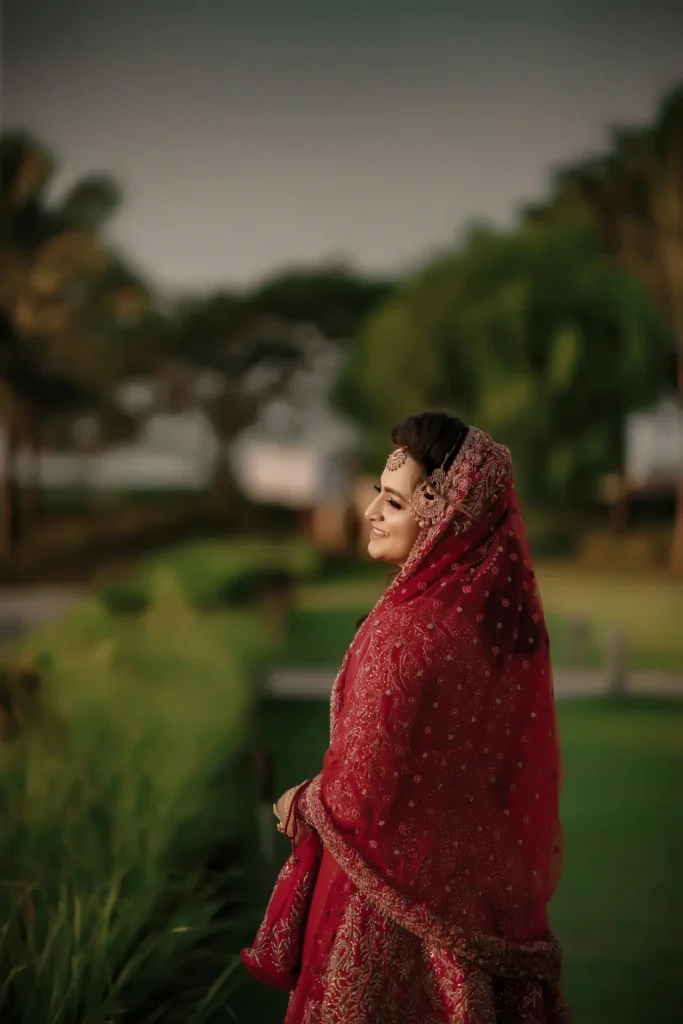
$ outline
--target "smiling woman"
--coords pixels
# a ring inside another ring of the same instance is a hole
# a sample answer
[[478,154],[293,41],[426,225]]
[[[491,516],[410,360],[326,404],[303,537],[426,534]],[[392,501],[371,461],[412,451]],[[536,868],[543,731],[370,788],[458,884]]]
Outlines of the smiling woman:
[[443,413],[427,413],[411,417],[392,430],[392,441],[395,448],[387,463],[379,485],[375,485],[378,496],[367,509],[365,515],[371,526],[368,552],[372,558],[401,566],[405,565],[419,535],[420,524],[415,513],[415,497],[419,487],[434,473],[440,470],[447,473],[466,436],[466,427],[460,420]]
[[509,451],[483,432],[443,413],[425,413],[408,419],[392,432],[393,448],[366,516],[372,525],[369,554],[402,567],[357,633],[344,659],[331,696],[331,740],[318,776],[287,792],[274,809],[296,849],[283,868],[253,947],[243,951],[244,962],[257,978],[292,990],[285,1024],[344,1024],[360,1020],[385,1024],[490,1024],[525,1020],[526,1024],[567,1024],[569,1016],[559,988],[561,949],[548,927],[547,905],[559,882],[563,845],[559,816],[560,760],[547,631],[513,483]]

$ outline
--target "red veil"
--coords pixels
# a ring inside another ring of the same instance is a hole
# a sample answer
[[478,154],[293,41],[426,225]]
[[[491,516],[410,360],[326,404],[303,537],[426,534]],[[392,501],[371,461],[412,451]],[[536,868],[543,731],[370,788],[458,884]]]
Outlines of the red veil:
[[344,660],[333,691],[331,706],[331,739],[322,770],[301,796],[298,810],[345,873],[383,914],[420,938],[479,966],[489,976],[542,981],[552,1019],[564,1019],[558,985],[562,951],[548,928],[546,907],[559,878],[563,842],[559,820],[560,756],[546,625],[512,482],[509,451],[481,431],[472,428],[445,479],[441,518],[423,532],[408,562],[362,626]]

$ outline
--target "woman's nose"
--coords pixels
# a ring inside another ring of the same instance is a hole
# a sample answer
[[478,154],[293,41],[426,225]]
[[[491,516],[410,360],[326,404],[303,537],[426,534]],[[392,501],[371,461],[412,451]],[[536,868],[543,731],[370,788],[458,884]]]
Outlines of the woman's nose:
[[381,507],[379,503],[381,499],[381,495],[377,495],[377,498],[374,499],[365,511],[365,518],[369,521],[379,518],[380,509]]

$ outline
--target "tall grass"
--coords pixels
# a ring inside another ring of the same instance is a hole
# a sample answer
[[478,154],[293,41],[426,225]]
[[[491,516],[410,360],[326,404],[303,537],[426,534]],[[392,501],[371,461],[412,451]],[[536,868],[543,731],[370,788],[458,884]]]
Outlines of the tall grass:
[[113,619],[96,600],[80,606],[61,622],[27,639],[19,653],[23,657],[47,657],[51,663],[41,717],[24,727],[21,738],[0,748],[0,1019],[10,1024],[98,1024],[164,1021],[169,1024],[228,1020],[243,919],[249,837],[250,787],[236,781],[239,753],[244,747],[254,694],[252,673],[265,643],[256,620],[244,615],[199,616],[186,601],[174,575],[162,566],[152,578],[152,607],[139,619]]

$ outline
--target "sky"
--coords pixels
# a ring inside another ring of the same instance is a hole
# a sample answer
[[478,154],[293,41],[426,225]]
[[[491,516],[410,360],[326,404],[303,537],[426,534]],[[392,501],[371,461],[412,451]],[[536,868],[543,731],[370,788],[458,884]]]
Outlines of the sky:
[[508,225],[522,203],[542,197],[553,168],[605,149],[611,125],[648,122],[661,96],[683,78],[683,4],[676,0],[383,0],[4,0],[2,31],[2,124],[27,129],[51,147],[59,162],[52,190],[56,197],[81,175],[104,170],[121,184],[125,197],[109,236],[167,293],[249,285],[287,266],[340,260],[373,274],[404,272],[453,242],[474,218]]

